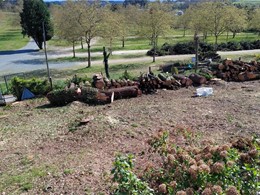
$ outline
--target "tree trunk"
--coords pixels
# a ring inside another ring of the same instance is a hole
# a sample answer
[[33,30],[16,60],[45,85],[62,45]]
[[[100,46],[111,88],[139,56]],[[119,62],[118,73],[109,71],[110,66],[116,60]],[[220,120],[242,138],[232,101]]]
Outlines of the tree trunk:
[[183,36],[184,38],[186,35],[186,29],[184,27]]
[[228,41],[229,36],[229,32],[227,30],[226,41]]
[[118,99],[128,98],[140,96],[142,93],[137,86],[129,86],[125,87],[110,89],[102,92],[104,93],[108,96],[111,97],[113,93],[114,94],[114,98],[115,100]]
[[75,41],[72,42],[73,46],[73,58],[77,57],[75,55]]
[[218,39],[218,35],[215,35],[215,50],[217,50],[217,45]]
[[81,37],[81,49],[84,49],[83,42],[83,37]]
[[125,45],[125,37],[123,35],[122,40],[122,46],[124,49]]
[[233,32],[233,34],[232,38],[234,39],[236,35],[236,32]]
[[206,78],[197,74],[192,74],[190,75],[189,76],[189,80],[190,78],[193,82],[194,83],[201,84],[205,84],[207,80]]
[[91,45],[90,47],[90,42],[87,42],[87,46],[88,58],[88,67],[87,65],[88,68],[91,67],[91,56],[90,49]]

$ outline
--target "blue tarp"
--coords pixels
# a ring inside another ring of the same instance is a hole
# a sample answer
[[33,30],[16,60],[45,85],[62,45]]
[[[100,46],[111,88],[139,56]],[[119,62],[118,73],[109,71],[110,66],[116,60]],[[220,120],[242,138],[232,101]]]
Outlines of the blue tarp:
[[34,98],[35,96],[29,89],[25,88],[24,88],[21,99],[22,100]]

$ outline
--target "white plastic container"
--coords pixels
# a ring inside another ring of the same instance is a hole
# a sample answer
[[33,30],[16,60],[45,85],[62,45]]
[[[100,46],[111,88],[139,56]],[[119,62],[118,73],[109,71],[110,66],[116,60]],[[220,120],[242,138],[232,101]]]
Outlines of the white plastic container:
[[199,96],[208,96],[213,94],[213,88],[209,87],[203,87],[196,89],[196,95]]

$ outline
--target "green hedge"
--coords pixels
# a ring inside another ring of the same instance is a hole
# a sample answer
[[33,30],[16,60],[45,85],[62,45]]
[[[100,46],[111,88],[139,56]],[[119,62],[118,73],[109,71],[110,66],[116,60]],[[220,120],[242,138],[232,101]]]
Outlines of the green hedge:
[[23,79],[18,77],[14,77],[11,81],[11,91],[13,95],[17,97],[17,100],[21,100],[22,92],[23,94],[23,89],[26,88],[36,95],[46,95],[50,90],[50,85],[49,85],[47,80],[43,80],[34,78],[30,79]]
[[[167,43],[164,43],[161,47],[156,49],[156,55],[159,56],[167,55],[186,54],[195,54],[195,47],[194,42],[187,42],[185,43],[178,43],[174,45],[171,45]],[[247,42],[248,41],[235,42],[231,41],[226,43],[221,43],[217,45],[217,50],[220,51],[232,51],[243,50],[260,49],[260,40],[255,40],[257,41]],[[215,45],[210,43],[199,42],[199,53],[203,53],[216,50],[215,49]],[[147,55],[152,56],[154,52],[154,49],[152,49],[147,52]]]

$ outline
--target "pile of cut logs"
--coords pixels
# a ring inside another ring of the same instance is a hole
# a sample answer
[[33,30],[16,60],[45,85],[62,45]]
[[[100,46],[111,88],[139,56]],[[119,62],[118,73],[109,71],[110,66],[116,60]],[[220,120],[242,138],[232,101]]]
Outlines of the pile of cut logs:
[[113,79],[109,80],[109,79],[100,74],[95,74],[93,77],[93,81],[92,83],[93,87],[94,87],[101,90],[106,89],[111,89],[124,87],[129,86],[138,86],[138,83],[134,81],[123,79],[119,79],[117,80]]
[[187,77],[183,75],[179,74],[173,74],[173,75],[165,73],[160,73],[156,75],[149,71],[148,73],[141,74],[137,81],[132,81],[124,79],[120,80],[116,80],[112,79],[110,80],[104,77],[100,74],[95,74],[93,77],[93,81],[92,85],[96,88],[105,93],[109,95],[113,92],[115,93],[115,99],[120,96],[119,94],[125,94],[124,90],[132,91],[140,90],[134,93],[136,95],[140,95],[140,91],[146,94],[155,92],[159,89],[163,89],[176,90],[182,87],[188,87],[192,85],[199,85],[204,84],[208,81],[205,77],[198,74],[191,74]]
[[234,61],[227,59],[220,64],[211,65],[211,67],[213,75],[226,81],[246,81],[251,80],[260,79],[260,62],[253,61],[249,63],[237,60],[238,61]]

